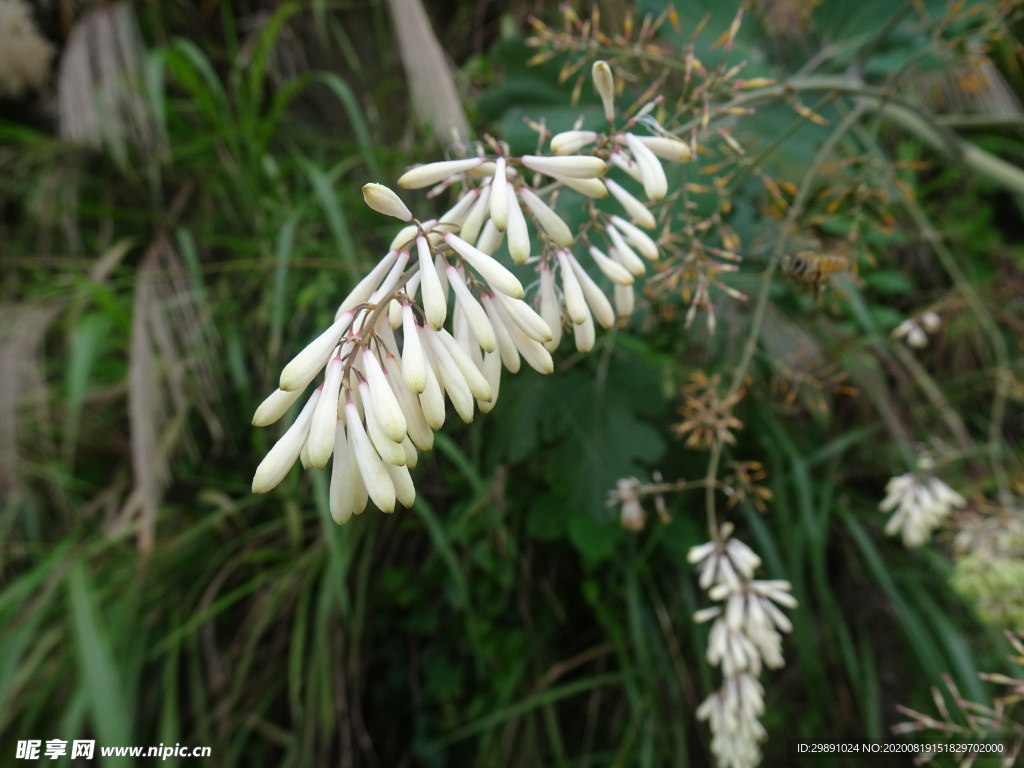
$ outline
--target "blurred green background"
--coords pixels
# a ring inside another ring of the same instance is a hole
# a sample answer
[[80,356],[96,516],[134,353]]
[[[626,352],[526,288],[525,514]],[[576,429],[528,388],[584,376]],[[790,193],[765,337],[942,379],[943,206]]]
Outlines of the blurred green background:
[[[706,602],[685,559],[689,547],[707,541],[702,491],[668,497],[670,521],[627,532],[605,499],[619,477],[702,479],[708,458],[673,436],[682,388],[695,371],[730,376],[750,327],[750,306],[715,293],[718,332],[710,336],[702,316],[687,329],[683,295],[653,294],[627,327],[603,335],[587,358],[564,344],[550,378],[527,371],[504,380],[496,410],[467,427],[450,421],[416,471],[417,506],[389,517],[372,510],[339,529],[327,513],[327,473],[295,471],[265,498],[249,494],[252,471],[280,431],[251,429],[249,419],[289,358],[326,325],[342,296],[385,251],[395,230],[361,203],[363,182],[392,183],[407,165],[441,158],[447,147],[411,111],[400,46],[385,2],[51,2],[27,4],[46,44],[18,55],[27,75],[0,94],[0,762],[12,766],[17,739],[93,738],[103,745],[211,745],[210,766],[708,766],[708,732],[693,712],[719,681],[703,660],[707,630],[690,619]],[[883,739],[904,705],[935,713],[930,689],[948,673],[966,699],[992,699],[978,671],[1008,672],[1000,627],[1024,628],[1012,581],[985,625],[976,613],[993,589],[975,580],[956,593],[948,582],[961,555],[948,537],[914,551],[883,535],[879,505],[887,478],[908,471],[907,448],[959,453],[941,472],[981,516],[997,504],[986,452],[996,377],[1005,385],[1006,413],[994,429],[1014,494],[1022,495],[1023,193],[962,165],[955,141],[942,148],[873,113],[835,147],[798,223],[808,239],[845,238],[856,225],[858,275],[827,289],[821,301],[778,278],[738,416],[745,424],[727,458],[763,462],[772,498],[764,515],[746,499],[723,513],[765,562],[759,577],[789,579],[799,603],[783,669],[767,674],[765,766],[786,764],[786,738]],[[937,118],[933,124],[1013,164],[1024,158],[1019,4],[925,2],[772,0],[749,7],[730,59],[749,62],[743,76],[852,75]],[[588,82],[570,107],[574,79],[557,80],[565,55],[528,69],[530,14],[560,27],[560,12],[548,4],[432,3],[426,5],[477,137],[488,131],[526,152],[536,144],[524,115],[560,130],[600,110]],[[802,118],[785,95],[726,125],[757,163],[730,190],[727,216],[746,260],[727,283],[753,297],[780,220],[762,178],[796,186],[857,99],[823,90],[798,95],[827,125]],[[681,55],[692,39],[699,56],[727,30],[740,3],[692,1],[657,40]],[[936,309],[944,329],[914,354],[886,334],[924,309]],[[959,283],[932,253],[927,221],[939,231],[962,275]],[[615,29],[632,7],[601,1],[602,24]],[[451,201],[417,196],[413,208],[422,219]],[[962,286],[966,284],[990,314],[979,316]],[[626,96],[648,86],[639,67]],[[679,74],[664,79],[665,93],[680,93]],[[1024,559],[1023,538],[1006,558]],[[724,210],[711,194],[697,203]],[[709,183],[695,167],[686,181]]]

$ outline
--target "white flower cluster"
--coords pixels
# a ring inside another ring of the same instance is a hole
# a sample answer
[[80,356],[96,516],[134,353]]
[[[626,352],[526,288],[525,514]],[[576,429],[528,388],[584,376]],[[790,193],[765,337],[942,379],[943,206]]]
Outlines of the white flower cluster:
[[[566,317],[579,352],[588,352],[595,344],[595,323],[607,329],[632,313],[635,301],[633,282],[659,254],[657,243],[645,230],[657,226],[653,212],[623,186],[603,177],[611,164],[637,179],[650,202],[664,198],[668,187],[660,158],[683,162],[693,155],[687,144],[669,135],[641,136],[613,129],[607,134],[574,130],[551,138],[552,155],[511,156],[503,145],[493,143],[494,154],[414,166],[397,180],[403,189],[435,187],[434,194],[458,185],[458,202],[440,218],[419,222],[395,192],[379,183],[363,186],[364,199],[372,209],[406,222],[388,252],[340,305],[333,324],[285,367],[278,388],[258,409],[252,423],[261,427],[279,420],[323,370],[325,375],[296,420],[258,466],[252,492],[263,493],[276,486],[300,457],[304,466],[325,467],[333,458],[330,503],[333,518],[341,524],[364,509],[368,499],[385,512],[414,503],[415,491],[409,470],[416,465],[417,451],[429,450],[445,418],[445,395],[464,421],[472,421],[476,407],[489,412],[498,395],[502,367],[518,372],[522,360],[542,374],[553,371],[552,353],[560,344]],[[593,209],[584,230],[575,233],[550,203],[552,193],[567,187],[589,198],[615,197],[626,218]],[[513,265],[532,265],[538,275],[536,296],[528,303],[522,283],[498,258],[503,243]],[[606,62],[594,64],[594,83],[613,122],[614,79]],[[572,251],[579,242],[585,244],[593,267],[612,284],[611,299]],[[607,241],[603,250],[590,241],[597,232]],[[576,154],[593,143],[593,154]]]
[[900,323],[890,334],[893,339],[905,338],[908,345],[915,348],[923,348],[928,345],[928,333],[935,333],[941,325],[941,321],[938,315],[933,311],[925,311],[918,319],[910,318]]
[[726,527],[721,539],[692,548],[688,555],[689,561],[698,565],[701,587],[707,590],[710,597],[723,604],[696,612],[694,618],[698,623],[714,619],[709,638],[707,657],[710,664],[721,667],[724,679],[721,688],[709,696],[697,710],[698,718],[709,722],[712,734],[712,750],[720,768],[751,768],[760,762],[759,742],[767,735],[759,720],[764,711],[764,690],[758,679],[763,667],[777,668],[783,666],[781,632],[790,632],[793,626],[776,604],[791,608],[797,607],[796,601],[790,594],[790,583],[778,580],[757,581],[752,577],[761,560],[747,545],[729,536],[731,531]]
[[887,495],[878,508],[884,512],[896,510],[885,527],[886,534],[891,536],[901,533],[905,547],[917,547],[929,540],[933,531],[950,513],[952,509],[965,507],[965,499],[936,477],[921,478],[913,472],[890,479],[886,487]]

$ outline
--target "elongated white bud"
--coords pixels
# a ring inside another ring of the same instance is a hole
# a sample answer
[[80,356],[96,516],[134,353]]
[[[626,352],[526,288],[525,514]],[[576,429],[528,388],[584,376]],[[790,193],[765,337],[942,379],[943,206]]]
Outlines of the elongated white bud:
[[380,285],[371,295],[368,300],[369,303],[376,304],[392,293],[399,280],[404,273],[410,258],[410,253],[403,251],[399,253],[394,265],[382,281]]
[[367,183],[362,188],[364,200],[369,207],[378,212],[408,222],[413,221],[413,215],[405,204],[394,191],[384,185],[377,183]]
[[397,500],[406,508],[411,508],[415,501],[416,495],[414,484],[407,466],[395,466],[386,464],[385,467],[388,472],[394,486]]
[[268,426],[280,419],[297,400],[304,390],[300,389],[289,391],[277,389],[258,406],[252,421],[252,425],[258,427]]
[[333,519],[338,525],[343,525],[352,517],[354,506],[352,460],[345,431],[344,420],[339,418],[335,417],[335,435],[334,454],[329,491],[329,508]]
[[481,300],[494,329],[499,353],[503,364],[512,373],[517,373],[520,368],[520,356],[517,348],[502,316],[495,306],[495,299],[485,294]]
[[476,248],[486,254],[494,255],[500,247],[505,237],[505,233],[497,229],[492,221],[488,219],[484,225],[483,230],[480,235],[475,244]]
[[418,454],[414,445],[414,444],[408,436],[402,443],[402,447],[405,452],[405,466],[411,470],[416,468],[418,461]]
[[623,170],[637,182],[643,183],[643,178],[638,165],[632,158],[620,151],[616,151],[611,154],[609,158],[611,164]]
[[425,317],[429,325],[436,329],[443,327],[447,314],[447,298],[442,286],[430,252],[428,242],[421,236],[416,239],[421,277],[420,286],[423,302]]
[[579,193],[591,198],[598,199],[602,199],[608,197],[608,191],[602,180],[597,178],[583,179],[572,178],[548,173],[550,177]]
[[552,175],[580,179],[592,179],[603,175],[608,168],[602,159],[583,155],[557,156],[543,156],[525,155],[520,158],[523,165],[530,169],[546,175]]
[[[373,404],[373,409],[377,420],[384,434],[393,442],[400,443],[407,435],[407,424],[390,382],[373,352],[364,348],[362,355],[364,372]],[[361,389],[359,394],[364,395]]]
[[460,226],[463,224],[472,208],[479,198],[480,192],[478,189],[471,189],[460,196],[456,204],[440,217],[439,223]]
[[459,230],[459,234],[466,242],[475,242],[480,233],[485,221],[489,221],[491,183],[487,183],[480,189],[480,194]]
[[313,393],[294,422],[270,450],[258,466],[253,478],[252,491],[255,494],[267,493],[280,483],[298,458],[306,442],[313,415],[320,397],[321,389],[317,388]]
[[635,304],[635,293],[632,285],[629,286],[616,284],[614,287],[613,297],[617,315],[621,318],[629,317],[633,312]]
[[366,432],[377,454],[384,463],[399,465],[404,464],[405,454],[400,442],[392,441],[389,436],[384,433],[375,412],[375,405],[366,382],[360,382],[359,387],[360,395],[362,400]]
[[333,451],[335,439],[337,414],[342,377],[343,364],[340,358],[336,357],[329,362],[320,398],[314,413],[306,446],[310,465],[317,468],[322,468],[326,466]]
[[471,158],[462,160],[443,161],[421,165],[406,172],[398,180],[398,186],[407,189],[417,189],[433,185],[445,180],[457,174],[465,172],[484,164],[485,158]]
[[439,430],[443,426],[446,415],[444,403],[444,395],[437,375],[433,358],[430,354],[424,340],[429,329],[421,327],[418,330],[424,350],[427,355],[427,381],[423,392],[419,396],[419,401],[422,412],[427,423],[432,430]]
[[346,404],[346,421],[351,449],[355,456],[358,469],[368,494],[378,508],[385,512],[393,512],[395,503],[395,490],[389,474],[366,433],[354,404],[350,402]]
[[[415,239],[419,231],[420,227],[416,225],[410,225],[400,229],[392,241],[389,250],[394,251],[410,250]],[[424,222],[423,227],[426,228],[430,225],[430,222]]]
[[483,308],[473,295],[457,270],[453,266],[448,266],[448,278],[463,312],[470,329],[482,349],[486,351],[493,351],[496,341],[493,329]]
[[571,267],[577,278],[587,302],[597,321],[603,328],[609,329],[615,326],[615,314],[610,301],[601,289],[570,252],[567,257]]
[[467,382],[444,344],[440,339],[440,332],[435,332],[425,328],[423,332],[424,345],[434,365],[434,370],[439,380],[460,417],[467,423],[472,422],[474,414],[474,404],[473,397]]
[[527,336],[516,323],[512,321],[506,312],[504,304],[496,302],[494,306],[506,328],[517,350],[531,367],[540,373],[548,374],[554,371],[553,361],[550,354],[542,343]]
[[407,304],[401,308],[403,332],[402,362],[403,380],[407,388],[413,393],[417,394],[422,393],[426,385],[426,361],[417,331],[415,319],[412,307]]
[[[361,473],[353,446],[351,436],[351,431],[346,428],[350,469],[350,475],[352,486],[353,514],[358,515],[362,514],[366,507],[369,499],[366,487]],[[342,408],[342,414],[345,414],[345,405]]]
[[606,119],[610,121],[614,120],[614,78],[611,67],[604,60],[597,60],[592,67],[592,77],[595,89],[602,101]]
[[561,306],[556,293],[554,273],[545,261],[540,268],[540,314],[549,327],[552,333],[552,338],[543,344],[549,352],[554,352],[560,344],[562,335],[562,325]]
[[[432,449],[434,438],[433,432],[424,415],[423,410],[417,397],[407,387],[397,386],[393,389],[406,419],[409,438],[415,446],[421,450],[428,451]],[[392,381],[398,381],[404,379],[404,368],[393,355],[388,355],[385,361],[385,369]],[[408,449],[406,452],[408,462]]]
[[552,152],[556,155],[570,155],[575,153],[584,147],[594,142],[597,137],[597,133],[593,131],[573,130],[557,134],[551,139],[550,146]]
[[[634,281],[633,275],[620,263],[611,258],[594,246],[590,246],[589,252],[600,270],[614,283],[618,285],[633,285]],[[644,263],[637,258],[638,262],[642,268]]]
[[635,253],[625,241],[617,230],[610,225],[606,228],[606,232],[612,240],[614,246],[609,249],[609,255],[614,259],[620,262],[631,274],[639,276],[646,272],[646,268],[644,263],[640,257]]
[[508,211],[507,233],[509,254],[515,264],[524,264],[530,257],[530,241],[528,227],[514,188],[511,183],[507,183]]
[[490,217],[498,230],[505,230],[508,224],[509,216],[508,184],[506,180],[506,160],[502,157],[497,160],[495,174],[491,185],[490,206]]
[[569,247],[574,239],[572,232],[562,218],[537,195],[528,188],[524,187],[518,192],[531,211],[546,234],[559,245],[563,247]]
[[[404,303],[396,299],[389,302],[388,309],[388,321],[392,330],[396,330],[402,325],[402,315],[401,310]],[[408,293],[402,292],[408,302]]]
[[563,250],[559,250],[556,255],[559,264],[562,281],[563,296],[565,301],[566,311],[573,323],[577,325],[583,323],[589,315],[586,303],[582,289],[569,261],[571,254]]
[[473,361],[459,345],[447,330],[443,330],[438,333],[437,339],[442,343],[467,384],[472,395],[476,400],[489,401],[493,398],[488,382]]
[[548,341],[552,338],[552,332],[548,325],[538,313],[528,304],[524,301],[510,298],[500,294],[495,294],[495,298],[508,317],[517,324],[526,335],[541,343]]
[[482,366],[482,372],[488,383],[491,394],[491,399],[486,401],[477,399],[477,406],[482,413],[487,413],[492,410],[497,401],[500,385],[502,363],[499,351],[485,353]]
[[635,135],[635,138],[643,144],[657,156],[671,162],[681,163],[690,161],[693,156],[691,148],[683,140],[661,136],[647,136]]
[[398,257],[398,250],[391,250],[381,260],[355,287],[343,301],[336,312],[335,319],[339,319],[341,315],[367,300],[372,293],[377,289],[384,277],[393,266]]
[[445,241],[496,291],[514,298],[522,298],[525,294],[522,284],[511,272],[492,257],[453,234],[445,234]]
[[623,234],[626,240],[632,245],[646,258],[652,261],[657,260],[659,255],[658,248],[653,239],[639,228],[617,216],[613,214],[611,221]]
[[626,211],[632,221],[639,225],[648,229],[653,229],[656,225],[656,221],[652,213],[636,198],[612,179],[604,179],[605,183],[609,190]]
[[583,323],[577,324],[573,327],[575,345],[580,353],[587,353],[591,351],[595,343],[596,337],[594,322],[590,313],[588,312]]
[[304,389],[325,366],[343,334],[352,322],[353,314],[346,311],[332,325],[291,360],[282,371],[279,384],[280,389],[287,391]]
[[662,166],[656,155],[634,135],[626,132],[625,137],[627,144],[639,167],[645,192],[648,198],[653,201],[661,200],[667,192],[667,179]]

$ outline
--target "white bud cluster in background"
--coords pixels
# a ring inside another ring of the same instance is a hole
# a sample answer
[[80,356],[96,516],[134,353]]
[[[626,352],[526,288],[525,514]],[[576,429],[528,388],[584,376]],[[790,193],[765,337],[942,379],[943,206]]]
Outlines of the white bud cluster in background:
[[[439,218],[420,222],[394,190],[375,182],[363,186],[364,200],[373,210],[405,222],[385,256],[339,306],[334,323],[284,367],[278,388],[258,409],[252,423],[263,427],[281,418],[321,373],[323,378],[294,422],[257,468],[252,492],[264,493],[278,485],[299,458],[305,467],[332,467],[330,509],[338,524],[363,511],[369,500],[386,513],[415,502],[415,491],[409,470],[416,466],[418,452],[432,448],[433,434],[445,421],[447,400],[465,422],[472,421],[476,409],[489,412],[498,396],[502,368],[516,373],[524,362],[542,374],[554,371],[552,355],[569,331],[577,350],[586,353],[595,346],[597,325],[609,330],[629,316],[636,306],[634,282],[659,255],[658,243],[648,232],[658,225],[650,206],[668,193],[662,159],[685,163],[693,154],[688,144],[668,135],[648,136],[614,130],[614,79],[609,65],[597,62],[593,78],[612,125],[608,134],[576,130],[553,136],[550,155],[512,156],[504,145],[491,142],[492,155],[432,162],[411,168],[398,179],[400,189],[459,190],[455,204]],[[569,188],[593,200],[612,196],[623,215],[598,210],[586,199],[589,221],[576,232],[556,210],[558,191]],[[636,180],[648,202],[642,201],[621,184],[604,177],[610,167]],[[534,271],[536,290],[530,298],[513,269]]]
[[[935,476],[922,477],[914,472],[891,478],[886,487],[886,496],[878,508],[883,512],[895,511],[885,527],[885,533],[890,536],[901,535],[905,546],[909,548],[920,546],[929,540],[933,532],[950,514],[953,509],[966,507],[966,500]],[[922,469],[931,469],[930,459],[922,462]]]
[[697,711],[697,718],[708,721],[712,734],[711,748],[720,768],[752,768],[760,763],[760,743],[767,735],[759,720],[764,711],[764,690],[759,680],[763,667],[778,668],[784,665],[781,634],[792,631],[792,624],[779,607],[795,608],[797,603],[790,593],[791,584],[780,580],[754,580],[754,573],[762,561],[749,547],[731,536],[731,526],[725,525],[721,539],[691,548],[687,559],[698,567],[700,585],[719,605],[698,611],[693,618],[699,623],[713,620],[706,656],[710,664],[722,668],[723,685],[702,703]]

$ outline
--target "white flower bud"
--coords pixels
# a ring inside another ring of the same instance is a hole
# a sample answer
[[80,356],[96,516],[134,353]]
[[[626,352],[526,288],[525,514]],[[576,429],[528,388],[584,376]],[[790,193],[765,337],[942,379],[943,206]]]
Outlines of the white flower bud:
[[614,79],[611,67],[604,60],[597,60],[592,67],[592,77],[595,89],[602,101],[606,119],[610,121],[614,120],[614,102],[615,90]]
[[610,257],[620,262],[627,271],[636,276],[643,275],[646,271],[645,264],[626,242],[618,230],[610,223],[606,228],[606,232],[611,240],[613,247],[609,249]]
[[459,226],[463,224],[479,197],[480,193],[479,189],[471,189],[460,196],[455,205],[440,217],[439,223]]
[[300,389],[289,391],[277,389],[260,404],[255,413],[251,425],[258,427],[268,426],[280,419],[297,400],[304,390]]
[[342,378],[343,365],[341,358],[335,357],[329,362],[320,398],[314,413],[306,445],[310,466],[317,468],[325,468],[334,449],[337,415]]
[[555,253],[559,264],[566,311],[573,323],[577,325],[585,322],[589,314],[582,289],[569,261],[570,253],[560,249]]
[[481,401],[489,401],[493,398],[490,387],[486,379],[472,360],[458,344],[448,331],[444,329],[437,334],[437,338],[444,347],[461,374],[474,398]]
[[941,321],[939,315],[933,311],[926,311],[921,315],[920,320],[923,327],[928,333],[934,333],[940,327]]
[[613,214],[611,221],[623,234],[626,240],[638,250],[646,258],[652,261],[656,261],[659,255],[658,248],[653,239],[639,228],[617,216]]
[[520,195],[531,211],[546,234],[559,245],[563,247],[569,247],[574,239],[573,234],[563,219],[536,194],[528,188],[524,187],[519,190]]
[[548,175],[554,180],[563,184],[567,187],[588,197],[595,199],[605,199],[608,195],[608,191],[601,179],[593,178],[585,179],[571,178],[549,173]]
[[589,311],[586,314],[584,322],[573,325],[574,341],[578,351],[585,354],[592,350],[596,339],[596,333],[593,318]]
[[511,258],[517,264],[523,264],[529,259],[531,246],[527,224],[512,183],[507,183],[508,219],[507,225],[508,247]]
[[624,153],[620,151],[616,151],[611,154],[609,158],[611,164],[623,170],[637,182],[643,183],[643,178],[638,165],[634,160]]
[[508,227],[509,216],[508,183],[506,179],[506,162],[504,157],[497,159],[495,174],[491,184],[490,207],[490,217],[497,229],[504,231]]
[[645,192],[648,198],[653,201],[661,200],[667,192],[667,180],[662,166],[656,155],[642,142],[634,135],[626,132],[625,137],[627,144],[633,155],[639,167]]
[[445,241],[496,291],[514,298],[522,298],[525,294],[521,283],[511,272],[492,257],[474,247],[456,235],[446,233]]
[[612,194],[624,208],[632,221],[644,228],[653,229],[656,225],[656,221],[652,213],[636,198],[612,179],[605,179],[604,183]]
[[489,220],[484,224],[483,230],[480,234],[475,244],[476,248],[486,254],[492,255],[498,251],[504,239],[505,234],[494,226],[493,221]]
[[457,270],[453,266],[448,266],[448,278],[457,299],[461,307],[471,331],[482,349],[486,351],[493,351],[496,341],[493,329],[483,308],[473,295]]
[[540,314],[551,330],[553,335],[549,341],[544,343],[545,348],[550,352],[554,352],[560,344],[562,333],[561,305],[557,297],[554,274],[545,260],[540,267]]
[[541,156],[525,155],[520,158],[524,166],[542,174],[579,179],[592,179],[602,176],[607,170],[606,164],[599,158],[581,155],[561,156]]
[[407,427],[404,415],[394,394],[392,387],[375,354],[365,347],[362,354],[363,369],[374,406],[374,412],[384,434],[393,442],[400,443],[405,437],[407,433]]
[[395,489],[397,500],[406,508],[411,508],[415,501],[416,495],[414,484],[407,466],[398,466],[386,464],[385,467],[388,472]]
[[[396,386],[393,391],[401,407],[406,420],[409,438],[415,447],[424,451],[432,450],[434,438],[433,431],[427,421],[419,401],[414,393],[408,387]],[[385,360],[385,369],[392,381],[403,380],[405,375],[403,367],[394,356],[389,355]],[[419,343],[418,332],[413,325],[413,332],[417,337],[417,343]],[[429,374],[425,372],[424,391]],[[408,449],[406,453],[408,462]]]
[[313,393],[296,420],[275,444],[257,467],[252,484],[252,493],[257,494],[269,492],[280,483],[298,458],[306,442],[313,415],[320,397],[321,391],[318,387]]
[[494,406],[497,400],[500,386],[500,380],[502,363],[499,351],[493,351],[485,353],[482,366],[482,372],[488,383],[491,394],[491,400],[477,400],[477,406],[482,413],[488,413]]
[[405,466],[411,470],[415,469],[418,463],[418,455],[414,444],[408,436],[402,443],[403,450],[405,451]]
[[597,321],[603,328],[609,329],[615,326],[615,314],[611,304],[605,294],[569,251],[567,259],[578,280],[587,302]]
[[424,346],[434,364],[434,369],[439,381],[448,395],[454,408],[464,422],[468,423],[472,422],[474,414],[474,400],[468,384],[445,345],[440,339],[440,334],[445,331],[437,332],[425,328],[422,333],[424,342]]
[[618,317],[623,318],[629,317],[633,312],[635,305],[635,293],[632,285],[624,285],[616,284],[614,287],[613,299]]
[[343,525],[351,518],[354,508],[354,492],[352,458],[346,437],[345,428],[343,419],[335,417],[335,435],[334,454],[329,491],[329,508],[333,519],[338,525]]
[[378,212],[408,222],[413,221],[413,214],[393,190],[379,183],[367,183],[362,188],[364,200],[369,207]]
[[412,307],[407,304],[402,306],[403,345],[402,350],[402,360],[403,380],[407,388],[413,393],[417,394],[422,393],[426,385],[426,361],[416,329],[417,326]]
[[391,250],[352,290],[336,311],[336,321],[341,315],[360,304],[365,302],[378,287],[384,277],[392,267],[398,258],[398,250]]
[[358,386],[363,407],[363,415],[367,434],[377,454],[385,464],[402,465],[405,460],[405,453],[400,442],[393,441],[383,431],[375,412],[375,406],[369,386],[366,382],[360,382]]
[[419,403],[425,420],[431,429],[438,430],[443,426],[446,415],[444,403],[444,395],[437,374],[434,360],[424,341],[429,328],[419,327],[418,331],[424,351],[427,356],[427,365],[426,370],[427,376],[425,389],[419,396]]
[[486,159],[477,157],[461,160],[443,161],[421,165],[406,172],[398,180],[398,186],[407,189],[417,189],[433,185],[445,180],[457,174],[465,172],[482,165]]
[[485,294],[481,300],[494,329],[499,353],[503,364],[511,373],[517,373],[520,368],[520,356],[517,348],[502,316],[495,306],[496,300]]
[[351,449],[355,457],[358,470],[370,498],[378,508],[385,512],[393,512],[395,503],[395,490],[389,474],[367,435],[354,404],[350,400],[345,407],[347,429]]
[[550,146],[552,152],[556,155],[570,155],[575,153],[584,147],[594,142],[597,137],[597,133],[593,131],[573,130],[557,134],[551,139]]
[[672,162],[681,163],[690,161],[693,155],[689,145],[680,139],[661,136],[646,136],[634,135],[634,137],[659,157]]
[[907,336],[907,344],[912,347],[917,348],[923,348],[927,346],[927,336],[921,327],[915,324],[910,330]]
[[417,244],[419,263],[419,269],[421,276],[420,287],[426,320],[431,327],[437,329],[443,327],[447,314],[447,297],[434,264],[426,239],[421,236],[417,238]]
[[282,371],[279,384],[280,389],[287,391],[304,389],[325,366],[344,332],[352,322],[353,314],[346,311],[332,325],[291,360]]
[[[420,227],[416,225],[410,225],[402,227],[392,241],[389,250],[396,251],[409,250],[413,242],[419,231]],[[429,221],[423,223],[423,228],[429,228],[433,223]]]
[[491,190],[491,183],[486,183],[481,189],[479,196],[468,214],[459,231],[460,237],[468,242],[474,242],[479,235],[485,221],[489,221],[489,217]]
[[495,298],[498,304],[504,311],[505,315],[509,318],[529,337],[541,343],[551,340],[552,336],[551,329],[539,314],[528,304],[524,300],[513,299],[501,294],[495,294]]
[[510,318],[506,311],[507,305],[499,300],[492,305],[498,313],[519,354],[525,359],[530,366],[540,373],[548,374],[554,371],[553,361],[550,354],[542,343],[526,335],[517,323]]
[[[590,246],[589,251],[596,264],[603,274],[607,277],[614,283],[621,286],[631,286],[634,282],[634,276],[620,263],[611,258],[594,246]],[[639,257],[636,258],[642,268],[644,264],[639,261]]]
[[408,252],[403,251],[399,253],[396,261],[392,268],[381,282],[380,286],[372,293],[367,301],[372,304],[376,304],[391,294],[399,280],[404,273],[410,257]]

